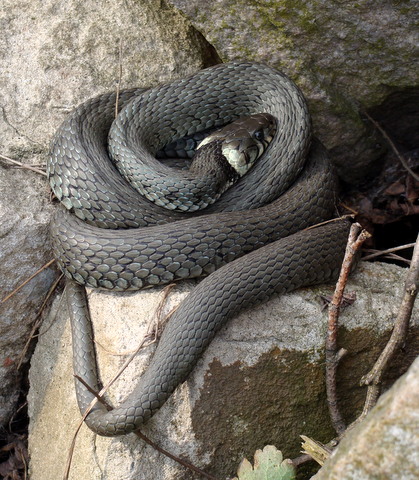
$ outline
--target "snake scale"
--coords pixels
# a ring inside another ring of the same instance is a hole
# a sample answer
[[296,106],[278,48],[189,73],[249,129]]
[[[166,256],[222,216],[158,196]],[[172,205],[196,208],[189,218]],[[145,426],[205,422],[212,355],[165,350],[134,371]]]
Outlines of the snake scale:
[[[95,433],[107,436],[126,434],[136,429],[157,411],[180,383],[184,381],[205,349],[222,325],[241,310],[257,304],[274,295],[334,279],[339,271],[349,229],[348,222],[340,220],[304,231],[307,227],[334,217],[337,183],[323,146],[311,136],[311,124],[305,99],[296,85],[283,74],[263,64],[248,62],[230,62],[205,69],[193,75],[155,88],[125,90],[119,96],[119,116],[114,120],[116,95],[107,93],[83,103],[65,120],[53,139],[48,165],[49,183],[62,205],[52,220],[51,229],[54,253],[67,279],[67,298],[72,326],[74,371],[95,390],[100,390],[93,344],[93,334],[84,285],[117,291],[132,290],[193,277],[205,277],[176,310],[164,331],[151,363],[133,391],[119,406],[109,411],[98,402],[85,421]],[[197,190],[188,172],[173,169],[155,159],[154,155],[172,141],[222,126],[244,116],[269,113],[277,120],[277,131],[269,146],[255,165],[214,203],[194,214],[180,211],[183,201],[193,203]],[[160,203],[169,202],[168,209],[152,203],[134,188],[137,180],[130,169],[141,158],[142,181],[140,187],[151,197],[153,184],[166,193]],[[77,398],[82,413],[95,396],[76,380]],[[123,156],[129,162],[120,175],[109,157],[110,150],[117,164]],[[114,143],[108,150],[108,138]],[[134,186],[126,181],[132,177]]]

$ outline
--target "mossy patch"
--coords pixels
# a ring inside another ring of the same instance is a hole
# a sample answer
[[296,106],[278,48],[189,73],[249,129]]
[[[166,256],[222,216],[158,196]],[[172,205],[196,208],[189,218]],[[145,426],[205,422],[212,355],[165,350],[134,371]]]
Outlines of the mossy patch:
[[[274,445],[282,451],[285,457],[298,456],[300,449],[299,435],[303,434],[325,443],[335,437],[327,407],[324,374],[324,352],[316,352],[320,359],[313,362],[313,352],[301,352],[275,348],[260,357],[254,366],[245,366],[238,362],[224,367],[217,359],[213,360],[206,375],[200,398],[195,405],[192,421],[194,431],[202,446],[202,457],[207,447],[215,452],[211,465],[218,476],[232,475],[243,456],[249,458],[255,450],[269,444]],[[365,397],[365,388],[359,385],[360,378],[371,368],[388,338],[388,334],[379,334],[361,328],[349,331],[341,327],[339,334],[339,345],[347,349],[349,353],[340,363],[338,389],[342,414],[349,424],[362,410]],[[419,331],[411,331],[407,352],[395,360],[391,371],[386,375],[385,389],[391,384],[406,370],[413,360],[419,344]]]

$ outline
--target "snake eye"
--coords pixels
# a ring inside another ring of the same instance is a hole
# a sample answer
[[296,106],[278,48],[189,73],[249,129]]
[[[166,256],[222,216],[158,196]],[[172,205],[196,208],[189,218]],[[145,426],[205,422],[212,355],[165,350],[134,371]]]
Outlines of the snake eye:
[[264,139],[264,133],[262,129],[259,130],[258,130],[254,133],[253,137],[257,140],[259,141],[263,141]]

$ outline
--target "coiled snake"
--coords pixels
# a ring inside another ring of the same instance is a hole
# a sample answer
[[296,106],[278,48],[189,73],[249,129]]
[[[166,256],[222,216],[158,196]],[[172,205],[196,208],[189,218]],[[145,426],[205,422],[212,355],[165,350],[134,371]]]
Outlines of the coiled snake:
[[[348,230],[347,222],[338,221],[305,231],[301,230],[332,217],[335,212],[336,181],[323,148],[318,141],[311,139],[310,121],[305,100],[299,89],[283,74],[265,65],[247,62],[232,62],[205,69],[192,76],[156,88],[126,90],[119,95],[119,116],[114,122],[115,94],[104,95],[86,102],[76,109],[58,130],[52,143],[48,172],[51,187],[65,208],[59,209],[51,224],[54,252],[67,279],[67,296],[72,325],[75,374],[99,391],[91,326],[84,285],[115,290],[136,289],[190,277],[207,276],[184,301],[170,319],[149,367],[132,393],[122,404],[110,411],[97,403],[85,421],[93,431],[106,436],[125,434],[136,429],[161,407],[179,383],[183,382],[219,328],[240,310],[261,302],[274,294],[331,280],[337,275],[343,256]],[[195,215],[180,211],[183,202],[193,204],[197,190],[189,173],[173,169],[154,159],[154,154],[172,141],[227,124],[242,116],[266,113],[275,117],[277,131],[266,151],[250,170],[214,204]],[[121,157],[128,158],[128,164],[121,172],[153,198],[151,186],[155,181],[164,193],[158,203],[168,202],[170,210],[154,204],[137,192],[117,170],[108,157],[107,137],[113,140],[112,153],[118,164]],[[82,413],[94,397],[80,382],[76,381],[78,403]],[[131,166],[140,158],[143,180],[138,181]]]

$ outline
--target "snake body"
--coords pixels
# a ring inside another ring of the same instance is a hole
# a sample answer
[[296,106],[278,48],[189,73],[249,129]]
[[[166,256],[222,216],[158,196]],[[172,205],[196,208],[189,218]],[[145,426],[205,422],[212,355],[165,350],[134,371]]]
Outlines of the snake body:
[[[166,328],[150,365],[134,390],[122,404],[109,412],[98,403],[86,418],[87,425],[98,434],[109,436],[124,434],[135,430],[155,412],[186,377],[219,328],[241,309],[257,304],[274,294],[330,280],[337,275],[343,255],[349,224],[340,220],[302,233],[304,228],[331,218],[335,209],[336,180],[321,143],[311,139],[309,114],[303,95],[286,76],[262,64],[246,62],[232,62],[207,69],[187,78],[154,88],[126,90],[120,96],[120,114],[114,122],[115,94],[104,95],[84,103],[63,123],[53,140],[48,168],[51,187],[70,214],[61,209],[50,223],[54,250],[60,266],[68,279],[67,296],[72,323],[74,370],[94,389],[99,389],[93,344],[93,336],[84,285],[115,290],[133,290],[186,278],[207,276],[179,307]],[[171,142],[204,130],[220,127],[243,116],[263,113],[273,114],[277,121],[277,132],[268,149],[252,169],[219,199],[196,216],[180,211],[182,205],[202,201],[195,178],[189,173],[171,169],[154,159],[154,154]],[[78,403],[82,413],[94,397],[80,382],[76,382]],[[165,193],[158,202],[168,208],[153,204],[134,189],[154,198],[152,187],[155,183]],[[120,176],[109,158],[106,145],[108,134],[113,143],[110,149],[116,162],[127,161]],[[141,179],[133,171],[137,158],[141,158]]]

